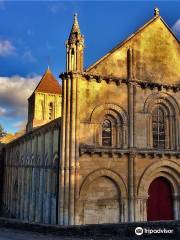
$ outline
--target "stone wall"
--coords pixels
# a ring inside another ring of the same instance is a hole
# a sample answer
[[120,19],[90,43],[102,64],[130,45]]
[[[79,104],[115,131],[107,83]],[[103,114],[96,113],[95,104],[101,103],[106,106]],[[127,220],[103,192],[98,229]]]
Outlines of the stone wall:
[[180,70],[179,62],[180,54],[180,49],[179,42],[164,22],[161,17],[155,17],[147,23],[136,32],[129,36],[125,41],[121,43],[96,62],[95,64],[90,66],[87,71],[90,73],[95,74],[106,76],[117,76],[125,80],[128,76],[127,65],[127,50],[132,47],[133,51],[133,59],[134,77],[137,79],[149,82],[157,82],[167,84],[179,84]]
[[59,158],[60,154],[59,145],[60,123],[60,119],[56,119],[42,127],[36,129],[30,133],[24,135],[18,139],[5,146],[5,155],[3,185],[3,213],[14,218],[25,220],[32,222],[50,223],[55,224],[57,220],[57,210],[58,188],[59,181],[58,180]]
[[2,204],[2,200],[3,186],[3,177],[4,163],[4,145],[6,144],[0,143],[0,181],[2,184],[0,186],[0,207]]

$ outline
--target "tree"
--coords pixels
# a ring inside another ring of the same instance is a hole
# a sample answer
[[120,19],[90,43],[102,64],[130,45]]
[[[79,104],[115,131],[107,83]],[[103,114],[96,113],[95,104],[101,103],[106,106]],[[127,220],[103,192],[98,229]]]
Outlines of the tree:
[[0,138],[4,137],[4,135],[5,137],[7,133],[6,132],[1,124],[0,125]]

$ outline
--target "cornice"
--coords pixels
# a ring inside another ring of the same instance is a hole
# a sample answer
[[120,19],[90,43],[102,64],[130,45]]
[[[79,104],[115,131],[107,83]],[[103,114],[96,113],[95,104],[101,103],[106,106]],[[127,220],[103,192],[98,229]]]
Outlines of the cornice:
[[152,82],[144,81],[145,80],[133,79],[129,80],[129,79],[122,78],[111,76],[105,76],[101,75],[91,74],[85,72],[81,75],[84,76],[86,80],[91,81],[95,80],[96,82],[100,83],[104,81],[108,84],[112,83],[113,81],[116,85],[120,85],[122,83],[130,84],[141,87],[142,89],[146,89],[147,88],[151,89],[151,90],[156,88],[159,92],[160,91],[164,89],[168,90],[170,89],[174,91],[175,92],[180,91],[180,85],[178,84],[168,84]]
[[33,131],[28,132],[16,139],[9,143],[5,145],[5,148],[8,148],[13,146],[16,145],[26,142],[33,139],[35,137],[45,133],[46,132],[51,130],[51,129],[60,127],[61,121],[61,117],[59,118],[57,118],[52,121],[45,124],[32,130]]
[[142,157],[149,157],[153,158],[157,157],[162,158],[165,156],[169,158],[172,157],[180,158],[180,150],[174,150],[164,149],[160,150],[152,149],[143,149],[133,148],[123,149],[112,147],[97,147],[89,145],[80,145],[80,149],[79,149],[81,157],[84,154],[90,154],[88,155],[98,154],[101,156],[107,154],[111,156],[118,155],[116,156],[121,157],[124,155],[136,156],[139,155]]

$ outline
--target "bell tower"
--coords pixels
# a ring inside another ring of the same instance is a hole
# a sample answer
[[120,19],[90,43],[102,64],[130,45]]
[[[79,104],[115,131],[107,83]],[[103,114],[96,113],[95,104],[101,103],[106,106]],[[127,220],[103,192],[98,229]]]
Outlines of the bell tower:
[[77,14],[74,14],[74,19],[71,31],[68,39],[66,43],[66,71],[69,72],[73,71],[78,72],[82,72],[83,70],[83,63],[84,45],[84,36],[81,34],[79,25],[77,17]]

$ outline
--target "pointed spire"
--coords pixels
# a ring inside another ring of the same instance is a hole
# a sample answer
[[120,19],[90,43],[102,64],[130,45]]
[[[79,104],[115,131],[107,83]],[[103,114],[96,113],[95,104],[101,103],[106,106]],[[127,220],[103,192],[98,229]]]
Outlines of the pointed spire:
[[74,19],[72,27],[70,34],[69,39],[73,36],[73,34],[77,33],[80,34],[80,29],[77,16],[77,13],[74,14]]
[[84,36],[81,34],[79,25],[77,17],[77,14],[74,14],[74,19],[70,34],[68,39],[66,42],[66,68],[67,72],[72,71],[83,71],[83,61],[84,43]]

